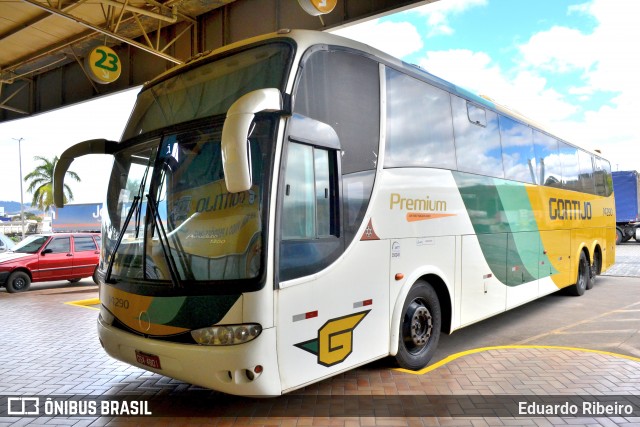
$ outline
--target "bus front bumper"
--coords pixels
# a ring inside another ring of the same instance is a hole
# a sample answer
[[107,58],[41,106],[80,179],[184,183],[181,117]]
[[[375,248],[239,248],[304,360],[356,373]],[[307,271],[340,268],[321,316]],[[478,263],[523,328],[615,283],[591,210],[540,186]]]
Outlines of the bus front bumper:
[[111,357],[137,367],[192,384],[231,394],[245,396],[277,396],[282,394],[276,354],[276,339],[275,328],[264,329],[258,337],[247,343],[230,346],[210,346],[173,343],[146,338],[123,331],[108,324],[99,315],[98,320],[98,335],[103,348]]

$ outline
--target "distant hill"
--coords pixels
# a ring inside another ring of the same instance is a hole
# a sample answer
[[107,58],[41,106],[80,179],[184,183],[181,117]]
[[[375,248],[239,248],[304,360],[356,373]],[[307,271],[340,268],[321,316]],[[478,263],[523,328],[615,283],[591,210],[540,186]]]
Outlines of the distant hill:
[[[5,215],[11,215],[20,213],[20,203],[12,201],[0,201],[0,207],[4,207]],[[38,215],[43,213],[42,211],[36,208],[30,206],[30,204],[24,204],[24,208],[25,212],[32,212]]]

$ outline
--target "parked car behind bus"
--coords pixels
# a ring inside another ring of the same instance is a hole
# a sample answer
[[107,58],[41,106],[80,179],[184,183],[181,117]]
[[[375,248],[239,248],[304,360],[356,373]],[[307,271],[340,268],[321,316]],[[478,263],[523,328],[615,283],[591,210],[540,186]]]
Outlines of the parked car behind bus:
[[100,238],[99,234],[83,233],[60,233],[58,234],[41,234],[29,236],[17,244],[10,250],[0,255],[0,286],[5,286],[8,292],[12,293],[26,291],[32,282],[39,282],[61,280],[67,280],[73,283],[87,277],[93,277],[96,282],[95,274],[99,259],[100,247]]

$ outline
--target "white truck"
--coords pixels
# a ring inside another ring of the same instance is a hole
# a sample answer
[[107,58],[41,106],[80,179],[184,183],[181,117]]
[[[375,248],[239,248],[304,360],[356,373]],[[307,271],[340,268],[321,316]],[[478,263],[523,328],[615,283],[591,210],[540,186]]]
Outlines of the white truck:
[[[0,222],[0,233],[7,235],[16,234],[22,234],[22,221],[11,221],[9,222]],[[33,234],[38,232],[38,222],[34,220],[24,220],[24,230],[25,234]]]

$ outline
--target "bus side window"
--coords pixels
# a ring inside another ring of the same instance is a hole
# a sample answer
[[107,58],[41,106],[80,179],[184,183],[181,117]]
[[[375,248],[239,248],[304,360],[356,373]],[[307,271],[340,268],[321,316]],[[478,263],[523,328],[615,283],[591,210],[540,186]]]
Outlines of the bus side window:
[[562,174],[563,188],[568,190],[581,191],[582,189],[579,183],[579,172],[578,149],[564,142],[560,141],[559,144],[559,148],[562,170]]
[[534,145],[534,149],[536,156],[536,173],[539,180],[538,183],[542,185],[560,188],[562,187],[562,168],[558,145],[558,141],[554,138],[537,130],[534,130],[533,137]]
[[592,194],[595,194],[596,190],[595,188],[594,167],[593,163],[594,161],[593,157],[587,152],[582,150],[578,150],[579,166],[580,173],[579,175],[579,179],[581,191]]
[[315,239],[338,234],[335,218],[336,205],[335,200],[335,190],[331,184],[333,172],[330,167],[330,158],[328,150],[290,142],[287,158],[283,207],[282,237],[284,240],[291,239]]
[[537,167],[534,153],[532,129],[525,125],[500,114],[499,121],[503,163],[505,178],[518,181],[537,184],[536,171]]
[[450,94],[442,89],[397,71],[391,68],[386,68],[387,120],[387,144],[385,150],[385,167],[389,168],[398,167],[429,167],[449,169],[456,169],[456,164]]
[[325,268],[342,253],[344,244],[340,231],[338,190],[339,186],[337,156],[339,151],[315,147],[290,141],[288,145],[282,192],[280,222],[281,235],[279,259],[279,280],[284,281],[313,274]]
[[458,170],[473,173],[491,176],[499,178],[504,178],[502,155],[497,114],[490,110],[476,106],[457,96],[451,95],[456,156]]
[[612,192],[612,185],[611,174],[609,165],[607,161],[601,158],[596,156],[594,159],[594,177],[596,190],[596,194],[600,196],[609,196]]
[[342,235],[345,247],[354,240],[364,218],[371,196],[378,159],[380,128],[380,65],[375,61],[360,55],[340,50],[321,50],[310,53],[304,60],[299,81],[295,88],[294,113],[323,123],[331,127],[336,133],[340,142],[340,172],[342,180]]

